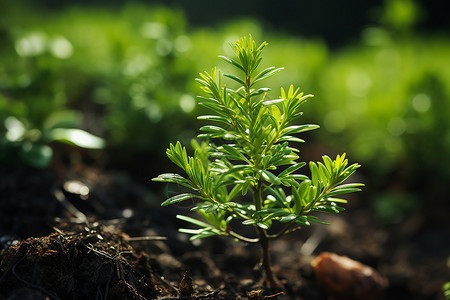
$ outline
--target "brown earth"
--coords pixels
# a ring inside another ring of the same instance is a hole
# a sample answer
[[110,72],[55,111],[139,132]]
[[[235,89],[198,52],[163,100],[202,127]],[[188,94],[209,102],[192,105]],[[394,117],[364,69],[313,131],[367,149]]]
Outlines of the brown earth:
[[163,197],[151,192],[152,186],[134,181],[125,173],[78,165],[70,168],[52,167],[51,171],[19,167],[0,167],[0,174],[0,261],[0,299],[254,299],[298,299],[313,300],[328,299],[324,288],[316,280],[311,262],[321,251],[329,251],[350,257],[372,267],[390,282],[380,299],[443,299],[442,284],[450,279],[447,259],[449,254],[448,221],[431,220],[426,214],[413,213],[399,222],[379,225],[374,218],[373,211],[358,198],[352,199],[346,212],[335,216],[322,216],[331,222],[332,226],[312,225],[271,244],[274,268],[283,285],[283,291],[267,289],[259,283],[261,273],[258,267],[260,251],[257,245],[248,245],[217,236],[192,243],[186,236],[177,232],[177,228],[185,226],[175,215],[189,213],[188,207],[160,207]]

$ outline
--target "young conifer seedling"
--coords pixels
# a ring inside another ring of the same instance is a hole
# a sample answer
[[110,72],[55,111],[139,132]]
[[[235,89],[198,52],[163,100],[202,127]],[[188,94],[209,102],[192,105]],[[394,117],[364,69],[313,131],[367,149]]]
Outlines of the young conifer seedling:
[[[259,87],[262,81],[280,72],[282,68],[271,67],[258,71],[266,41],[258,46],[251,36],[242,38],[232,45],[236,58],[220,56],[236,69],[236,74],[222,74],[215,67],[211,73],[203,72],[197,80],[207,96],[199,97],[199,104],[211,110],[211,114],[197,117],[212,123],[200,128],[202,133],[197,137],[207,139],[202,143],[192,142],[196,152],[190,157],[186,149],[178,142],[167,149],[167,157],[184,171],[184,175],[174,174],[162,174],[152,180],[177,184],[188,188],[191,192],[178,194],[163,202],[162,206],[189,200],[193,203],[192,211],[199,212],[199,219],[183,215],[176,217],[199,227],[195,229],[180,229],[181,232],[191,234],[191,240],[220,235],[228,236],[247,243],[260,243],[262,250],[262,267],[264,283],[269,287],[279,287],[279,283],[272,270],[268,242],[291,232],[300,226],[308,226],[312,223],[326,224],[313,215],[314,211],[338,213],[344,209],[338,205],[348,202],[340,197],[344,194],[360,191],[361,183],[343,183],[359,168],[358,164],[349,165],[344,153],[333,159],[323,155],[323,162],[309,162],[310,177],[296,172],[307,163],[300,162],[296,146],[303,141],[296,134],[319,128],[319,126],[310,124],[298,125],[297,120],[302,115],[301,106],[313,95],[305,95],[292,86],[286,91],[281,88],[281,98],[268,99],[269,88]],[[247,226],[251,226],[255,231],[254,236],[244,236],[236,230],[236,220]],[[223,82],[224,77],[238,84],[237,88],[228,87]],[[282,223],[277,231],[273,232],[275,223]]]

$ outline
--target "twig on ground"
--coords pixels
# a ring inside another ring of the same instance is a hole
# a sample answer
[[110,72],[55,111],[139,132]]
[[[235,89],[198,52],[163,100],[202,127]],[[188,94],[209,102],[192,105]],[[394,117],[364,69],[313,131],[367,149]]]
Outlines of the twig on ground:
[[113,256],[107,252],[103,250],[97,249],[91,244],[87,245],[84,245],[90,250],[88,251],[92,251],[98,255],[110,259],[114,264],[116,268],[117,275],[117,279],[126,281],[124,276],[122,267],[122,263],[128,265],[128,264],[127,260],[123,257],[123,254],[129,254],[133,252],[129,250],[121,251],[118,249],[116,254]]
[[271,295],[263,295],[264,291],[264,290],[260,289],[262,290],[255,290],[248,292],[247,291],[247,296],[251,299],[255,299],[260,300],[273,298],[284,294],[283,290],[279,292]]
[[133,237],[125,238],[126,241],[133,242],[138,241],[136,242],[143,241],[160,241],[167,240],[167,237],[161,236],[144,236],[140,237]]
[[209,298],[214,296],[220,292],[220,288],[219,290],[213,291],[209,293],[204,295],[194,296],[183,296],[165,297],[159,298],[156,300],[200,300]]

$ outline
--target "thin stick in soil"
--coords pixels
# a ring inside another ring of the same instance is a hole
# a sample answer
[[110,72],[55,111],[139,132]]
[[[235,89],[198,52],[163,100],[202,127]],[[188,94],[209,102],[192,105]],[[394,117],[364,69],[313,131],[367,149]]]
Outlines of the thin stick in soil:
[[194,296],[184,296],[166,297],[159,298],[156,300],[198,300],[207,299],[216,295],[220,292],[220,288],[219,290],[213,291],[209,293],[204,295]]

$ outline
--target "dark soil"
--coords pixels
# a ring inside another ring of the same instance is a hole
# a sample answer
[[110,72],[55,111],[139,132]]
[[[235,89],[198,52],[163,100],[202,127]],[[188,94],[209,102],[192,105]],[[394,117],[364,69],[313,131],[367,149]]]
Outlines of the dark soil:
[[449,221],[435,219],[424,213],[413,213],[400,220],[382,225],[374,218],[372,209],[360,199],[351,199],[347,212],[334,216],[322,216],[332,222],[331,226],[312,225],[270,244],[276,273],[283,284],[282,296],[278,290],[267,289],[260,283],[261,273],[258,267],[260,255],[258,245],[247,245],[224,238],[216,237],[190,243],[186,235],[178,233],[177,229],[186,225],[174,217],[178,213],[189,213],[189,207],[159,207],[164,198],[151,191],[151,184],[139,183],[124,173],[79,164],[69,167],[54,164],[50,170],[38,170],[20,167],[0,167],[0,260],[0,299],[245,299],[295,299],[316,300],[327,299],[324,289],[316,280],[310,262],[323,250],[348,256],[374,268],[390,282],[381,299],[444,299],[441,289],[444,282],[450,280],[447,258],[450,254]]

